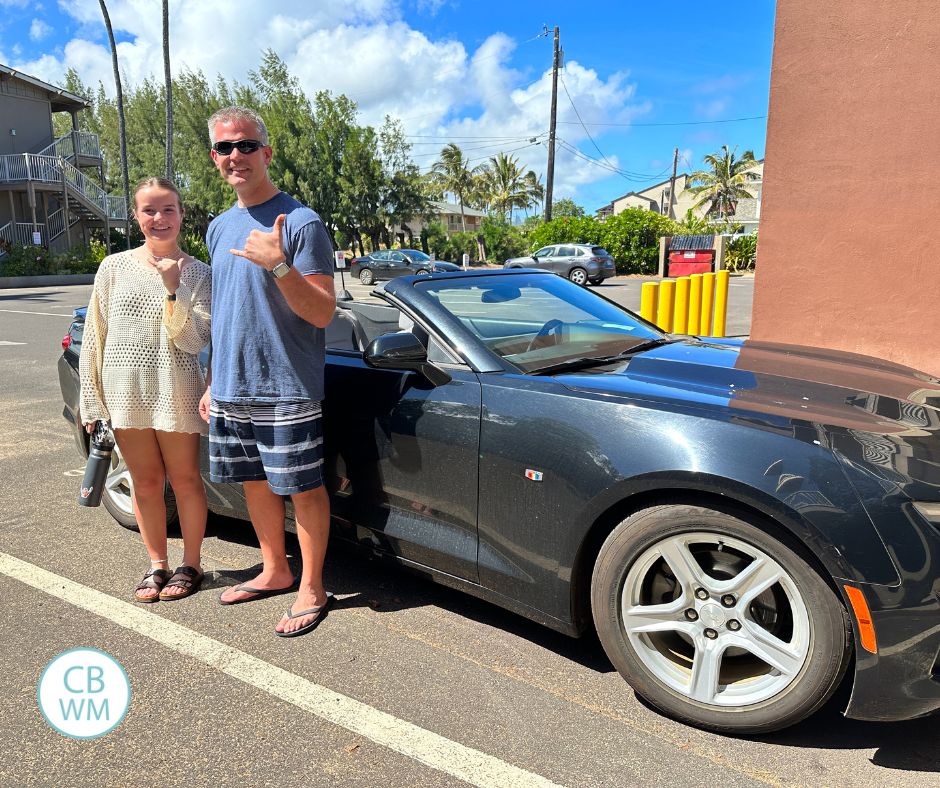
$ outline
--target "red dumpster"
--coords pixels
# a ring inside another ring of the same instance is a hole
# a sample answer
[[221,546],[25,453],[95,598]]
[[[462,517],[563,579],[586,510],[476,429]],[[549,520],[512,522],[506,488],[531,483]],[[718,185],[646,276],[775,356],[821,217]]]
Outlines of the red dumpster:
[[687,250],[685,251],[671,251],[669,255],[669,262],[667,276],[671,278],[711,272],[713,268],[714,251],[710,250]]

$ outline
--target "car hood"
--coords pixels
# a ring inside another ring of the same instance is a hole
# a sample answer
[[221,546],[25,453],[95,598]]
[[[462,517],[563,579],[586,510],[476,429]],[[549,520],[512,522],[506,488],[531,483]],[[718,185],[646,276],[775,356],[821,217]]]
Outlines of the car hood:
[[614,396],[618,394],[682,401],[692,405],[722,407],[780,420],[784,419],[883,435],[909,434],[912,430],[937,434],[940,427],[940,379],[888,361],[839,351],[741,340],[704,340],[688,339],[657,347],[632,357],[627,363],[559,377],[567,387]]
[[531,265],[537,262],[531,255],[530,256],[526,256],[507,259],[504,263],[504,266],[510,264],[523,263]]

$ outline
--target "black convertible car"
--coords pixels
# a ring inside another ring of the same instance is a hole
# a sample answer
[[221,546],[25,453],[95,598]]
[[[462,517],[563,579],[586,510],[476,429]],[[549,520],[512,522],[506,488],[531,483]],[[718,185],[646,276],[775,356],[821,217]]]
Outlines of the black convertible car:
[[362,284],[370,285],[379,280],[386,280],[409,275],[423,275],[434,273],[455,272],[461,270],[460,266],[450,262],[434,260],[428,255],[418,250],[410,249],[387,249],[373,252],[366,256],[353,258],[350,267],[350,275],[359,279]]
[[[899,720],[925,715],[940,709],[940,381],[905,367],[857,355],[760,343],[670,336],[602,297],[548,272],[500,271],[400,277],[374,290],[383,303],[343,303],[328,330],[325,439],[335,532],[437,579],[574,636],[594,626],[611,661],[641,697],[673,717],[715,731],[753,733],[783,728],[813,713],[845,679],[852,684],[846,715],[867,720]],[[66,412],[80,450],[88,451],[77,411],[76,365],[83,323],[79,309],[59,368]],[[118,457],[109,482],[106,506],[124,525],[132,525],[128,477]],[[211,509],[247,518],[240,487],[208,484]]]

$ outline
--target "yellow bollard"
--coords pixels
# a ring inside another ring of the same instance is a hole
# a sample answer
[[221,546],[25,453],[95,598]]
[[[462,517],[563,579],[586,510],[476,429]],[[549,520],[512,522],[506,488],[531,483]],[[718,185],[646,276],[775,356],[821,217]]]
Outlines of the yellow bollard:
[[659,282],[647,282],[642,284],[641,291],[641,298],[640,315],[649,322],[654,323],[656,319],[657,304],[659,287]]
[[702,336],[711,336],[712,316],[715,282],[715,273],[704,273],[702,279],[702,286],[700,332]]
[[673,333],[683,334],[686,330],[688,319],[689,296],[690,282],[688,277],[681,277],[676,280],[675,301],[675,308],[673,326]]
[[664,279],[661,284],[660,289],[656,325],[664,331],[670,332],[673,324],[673,308],[675,285],[675,281]]
[[729,273],[726,269],[716,273],[716,285],[714,327],[712,335],[716,337],[724,337],[726,328],[727,307],[729,284]]
[[690,335],[698,335],[700,332],[700,317],[702,286],[702,274],[693,274],[690,278],[690,294],[687,327],[687,333]]

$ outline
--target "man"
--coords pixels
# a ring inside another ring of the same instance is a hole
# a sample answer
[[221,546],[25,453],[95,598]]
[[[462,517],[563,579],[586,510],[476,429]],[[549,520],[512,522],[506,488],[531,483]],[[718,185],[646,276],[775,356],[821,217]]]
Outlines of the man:
[[248,509],[261,546],[264,569],[252,581],[227,589],[218,600],[226,606],[293,591],[294,579],[286,557],[284,526],[286,495],[292,499],[302,560],[302,572],[295,601],[275,627],[276,635],[289,638],[313,630],[325,614],[333,597],[324,590],[322,575],[329,529],[329,502],[322,478],[323,451],[320,403],[323,399],[324,331],[335,308],[332,243],[318,214],[277,189],[267,173],[273,156],[264,122],[253,110],[230,106],[215,113],[208,121],[213,160],[225,181],[235,189],[237,204],[213,220],[206,235],[213,275],[211,382],[200,404],[200,411],[210,424],[210,478],[215,482],[242,482]]

